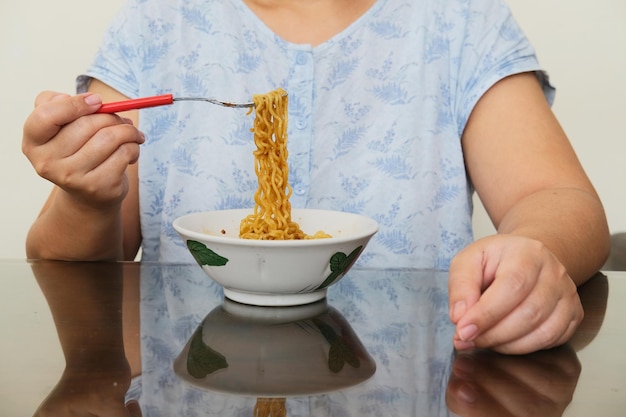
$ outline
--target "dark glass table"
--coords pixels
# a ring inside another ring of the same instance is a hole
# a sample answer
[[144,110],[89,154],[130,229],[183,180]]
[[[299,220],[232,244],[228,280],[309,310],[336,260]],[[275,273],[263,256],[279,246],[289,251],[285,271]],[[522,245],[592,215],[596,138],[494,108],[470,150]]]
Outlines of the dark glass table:
[[465,416],[623,416],[626,409],[626,272],[601,272],[579,289],[586,309],[585,320],[570,343],[556,349],[520,356],[505,356],[486,351],[456,354],[452,347],[453,327],[447,318],[446,271],[352,269],[340,282],[329,288],[327,300],[299,307],[254,307],[225,300],[220,287],[207,278],[197,265],[134,263],[84,263],[0,260],[2,283],[2,340],[0,351],[0,416],[234,416]]

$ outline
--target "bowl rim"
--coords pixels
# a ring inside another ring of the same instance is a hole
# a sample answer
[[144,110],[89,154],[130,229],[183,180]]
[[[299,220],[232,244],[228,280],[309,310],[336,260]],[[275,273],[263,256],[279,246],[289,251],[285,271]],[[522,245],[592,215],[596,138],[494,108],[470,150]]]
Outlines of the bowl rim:
[[180,224],[187,219],[204,215],[216,212],[241,212],[243,217],[254,209],[251,208],[240,208],[236,209],[210,210],[193,212],[177,217],[172,224],[173,228],[180,234],[192,239],[214,243],[219,243],[237,246],[272,247],[297,247],[320,246],[353,241],[365,238],[370,238],[379,230],[379,224],[373,219],[364,215],[345,211],[307,208],[292,208],[292,218],[301,213],[340,213],[347,216],[361,219],[364,223],[364,227],[362,231],[346,236],[331,236],[330,238],[314,239],[290,240],[268,240],[242,239],[238,237],[222,236],[199,232],[188,229]]

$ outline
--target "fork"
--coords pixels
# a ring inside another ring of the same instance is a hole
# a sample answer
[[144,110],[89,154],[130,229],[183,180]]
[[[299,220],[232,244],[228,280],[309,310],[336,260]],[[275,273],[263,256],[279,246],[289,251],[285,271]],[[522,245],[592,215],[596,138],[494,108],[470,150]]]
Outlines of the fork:
[[165,94],[161,95],[125,100],[115,102],[103,103],[96,113],[113,113],[125,111],[173,104],[176,101],[201,101],[232,108],[250,108],[254,106],[254,102],[240,103],[235,103],[223,101],[213,98],[187,97],[175,97],[171,94]]

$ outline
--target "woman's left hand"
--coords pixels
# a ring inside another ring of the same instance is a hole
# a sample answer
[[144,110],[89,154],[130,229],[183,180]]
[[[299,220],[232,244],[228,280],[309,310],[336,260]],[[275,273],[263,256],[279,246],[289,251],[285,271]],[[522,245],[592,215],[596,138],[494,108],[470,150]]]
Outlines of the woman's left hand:
[[450,410],[457,415],[465,417],[492,416],[507,417],[519,417],[533,415],[545,417],[561,417],[573,398],[581,371],[581,365],[574,350],[570,346],[566,345],[555,349],[542,351],[527,355],[502,355],[484,350],[460,353],[456,353],[446,392],[446,402]]
[[457,350],[485,348],[508,354],[523,354],[560,345],[568,341],[582,320],[584,312],[577,291],[577,287],[555,255],[539,241],[515,235],[500,234],[481,239],[469,245],[458,254],[451,263],[449,275],[449,290],[450,318],[457,328],[454,338],[454,345]]

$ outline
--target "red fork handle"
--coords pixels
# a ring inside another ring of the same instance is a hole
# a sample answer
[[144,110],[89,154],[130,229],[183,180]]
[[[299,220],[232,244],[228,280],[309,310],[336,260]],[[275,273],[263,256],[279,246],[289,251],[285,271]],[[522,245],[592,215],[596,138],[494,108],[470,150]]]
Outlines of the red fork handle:
[[141,98],[105,103],[98,109],[96,113],[113,113],[126,111],[172,104],[174,100],[172,94],[161,95]]

